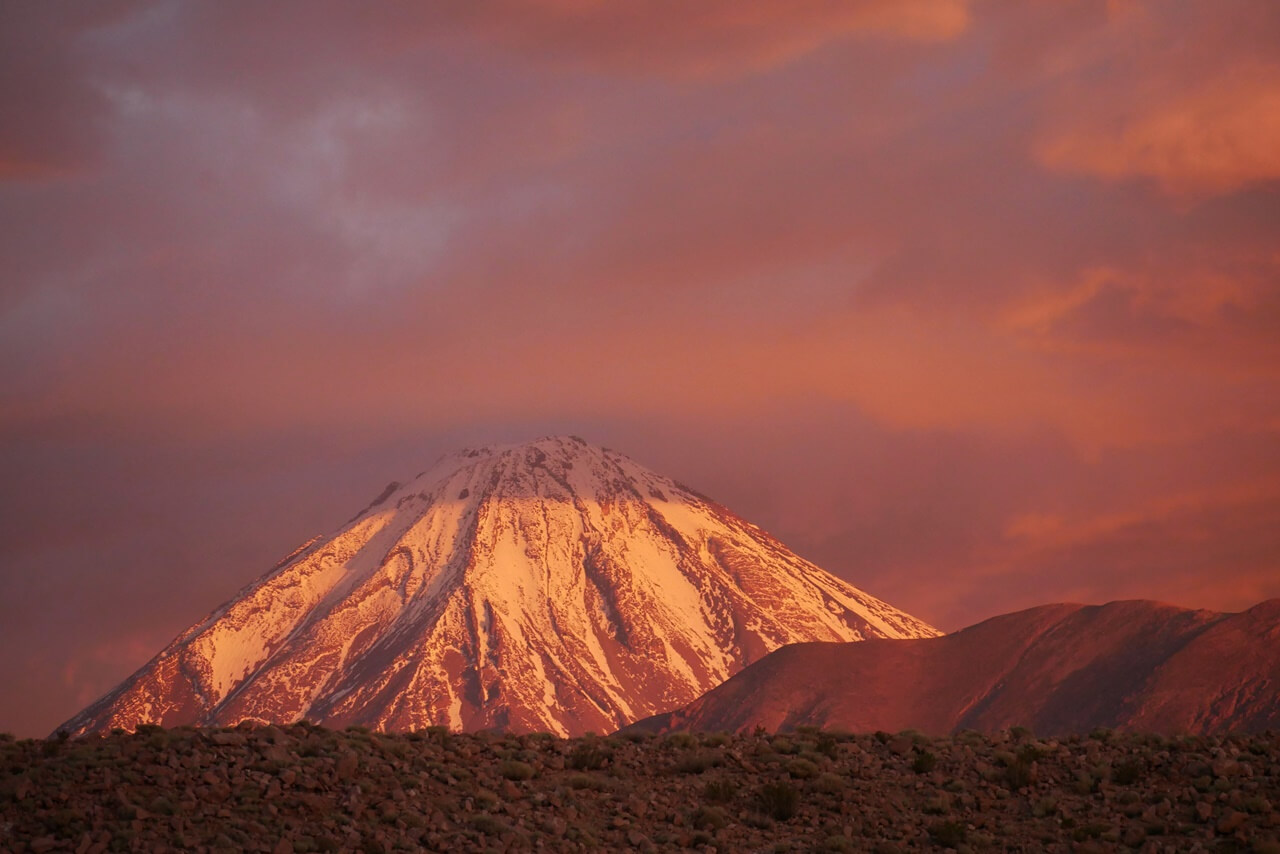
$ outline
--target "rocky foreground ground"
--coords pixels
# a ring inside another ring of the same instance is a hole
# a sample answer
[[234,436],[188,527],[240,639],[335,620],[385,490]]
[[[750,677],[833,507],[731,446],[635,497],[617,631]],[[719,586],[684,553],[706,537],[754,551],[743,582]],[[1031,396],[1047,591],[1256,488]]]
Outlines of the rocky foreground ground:
[[1038,738],[1027,732],[931,738],[914,733],[860,735],[807,731],[775,735],[695,735],[590,737],[566,740],[540,735],[452,734],[439,730],[390,735],[355,729],[339,732],[303,725],[209,730],[143,728],[137,733],[44,742],[0,737],[0,849],[14,851],[237,850],[269,852],[441,850],[661,851],[691,848],[709,851],[1111,850],[1280,852],[1280,735],[1225,737],[1158,737],[1100,732],[1072,738]]

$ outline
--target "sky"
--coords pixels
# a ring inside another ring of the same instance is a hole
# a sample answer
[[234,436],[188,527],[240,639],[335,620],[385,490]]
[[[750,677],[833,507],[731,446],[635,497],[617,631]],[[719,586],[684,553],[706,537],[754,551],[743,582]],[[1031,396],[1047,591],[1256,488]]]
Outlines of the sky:
[[312,535],[333,531],[383,489],[458,447],[572,432],[713,496],[832,573],[946,630],[1043,602],[1152,598],[1199,609],[1238,610],[1280,594],[1280,5],[1268,0],[1075,0],[1059,3],[971,0],[817,0],[357,2],[0,2],[0,650],[0,731],[42,737]]

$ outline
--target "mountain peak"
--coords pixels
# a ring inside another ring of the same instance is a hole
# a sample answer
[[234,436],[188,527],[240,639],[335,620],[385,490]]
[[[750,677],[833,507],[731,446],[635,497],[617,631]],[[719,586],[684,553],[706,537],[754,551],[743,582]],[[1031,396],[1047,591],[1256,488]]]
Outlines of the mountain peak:
[[71,732],[150,723],[286,722],[303,717],[333,725],[357,723],[390,730],[445,724],[454,729],[544,730],[562,734],[609,731],[650,714],[683,705],[784,643],[936,636],[934,628],[858,590],[798,557],[769,535],[703,496],[617,452],[571,437],[552,436],[520,444],[467,449],[448,455],[403,485],[394,483],[342,530],[302,548],[253,586],[182,635],[130,680],[66,725]]

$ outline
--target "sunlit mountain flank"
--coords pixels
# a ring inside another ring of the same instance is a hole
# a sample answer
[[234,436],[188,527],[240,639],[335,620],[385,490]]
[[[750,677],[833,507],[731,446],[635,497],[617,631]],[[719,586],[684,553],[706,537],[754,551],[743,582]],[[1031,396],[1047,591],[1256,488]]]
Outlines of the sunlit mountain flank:
[[125,683],[64,726],[72,734],[155,722],[163,725],[311,721],[402,730],[441,724],[455,730],[547,731],[563,735],[605,731],[686,704],[774,649],[791,642],[930,637],[938,631],[802,560],[762,530],[681,484],[646,470],[623,455],[573,438],[549,438],[517,446],[463,450],[402,485],[393,484],[338,534],[313,540],[229,603],[186,632]]

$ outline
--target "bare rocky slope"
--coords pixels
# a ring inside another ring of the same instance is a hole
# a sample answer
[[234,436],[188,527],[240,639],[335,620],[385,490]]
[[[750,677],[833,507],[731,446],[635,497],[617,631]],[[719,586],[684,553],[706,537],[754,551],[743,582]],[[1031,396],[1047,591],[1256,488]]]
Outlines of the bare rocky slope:
[[1273,854],[1280,848],[1280,736],[1166,737],[1099,732],[1092,737],[1038,738],[1019,732],[934,738],[908,733],[882,737],[806,731],[783,735],[635,734],[565,740],[545,735],[339,732],[296,725],[225,730],[157,729],[64,741],[14,741],[0,735],[0,850],[23,852],[189,851],[311,852],[478,851],[649,852],[905,852],[909,851],[1102,852],[1240,851]]
[[270,573],[183,634],[132,677],[61,727],[72,735],[143,725],[233,725],[242,721],[289,723],[303,718],[332,726],[363,725],[377,729],[411,730],[439,724],[457,730],[544,731],[559,735],[611,731],[635,720],[688,703],[778,647],[795,642],[929,637],[937,630],[802,560],[762,530],[709,499],[618,454],[572,437],[454,453],[404,485],[394,484],[341,531],[306,544]]
[[1086,733],[1097,727],[1160,733],[1218,733],[1280,729],[1280,600],[1270,600],[1237,615],[1184,609],[1149,601],[1120,601],[1101,606],[1049,605],[998,617],[949,635],[930,639],[859,644],[807,643],[781,648],[686,707],[633,725],[636,731],[790,729],[804,725],[843,728],[857,732],[917,730],[936,735],[970,729],[989,733],[1020,725],[1040,734]]

